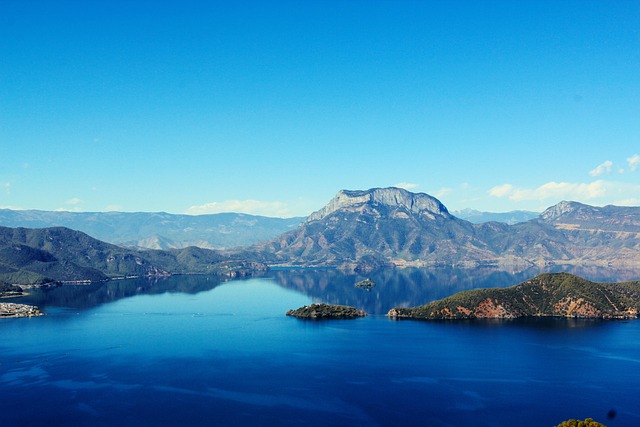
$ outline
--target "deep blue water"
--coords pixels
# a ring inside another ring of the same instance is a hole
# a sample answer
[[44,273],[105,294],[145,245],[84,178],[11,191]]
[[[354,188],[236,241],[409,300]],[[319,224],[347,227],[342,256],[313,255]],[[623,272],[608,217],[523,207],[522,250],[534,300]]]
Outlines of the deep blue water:
[[[174,278],[168,283],[130,281],[54,290],[45,295],[35,292],[30,298],[43,306],[48,316],[28,319],[5,319],[0,322],[0,424],[16,426],[139,426],[176,425],[355,426],[418,425],[441,426],[552,426],[566,419],[592,417],[610,426],[640,426],[640,321],[595,321],[549,320],[506,322],[435,322],[393,321],[378,313],[358,320],[315,322],[285,317],[285,311],[320,299],[323,283],[327,299],[340,299],[334,284],[356,279],[339,278],[331,272],[275,272],[269,277],[223,283],[200,277]],[[343,299],[383,312],[414,285],[407,279],[389,280],[392,285],[368,292],[345,285]],[[456,292],[459,286],[426,281],[423,298],[439,297],[442,286]]]

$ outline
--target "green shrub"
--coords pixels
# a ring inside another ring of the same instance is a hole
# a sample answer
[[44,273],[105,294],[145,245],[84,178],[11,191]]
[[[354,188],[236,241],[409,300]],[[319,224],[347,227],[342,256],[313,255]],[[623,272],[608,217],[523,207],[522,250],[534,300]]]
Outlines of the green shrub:
[[607,427],[600,423],[595,421],[591,418],[587,418],[584,420],[578,420],[572,419],[562,422],[555,427]]

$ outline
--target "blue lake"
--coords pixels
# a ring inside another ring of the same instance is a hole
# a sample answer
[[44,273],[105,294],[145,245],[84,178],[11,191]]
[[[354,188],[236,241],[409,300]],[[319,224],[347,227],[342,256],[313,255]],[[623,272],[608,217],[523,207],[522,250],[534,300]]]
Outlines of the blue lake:
[[[399,270],[372,275],[378,286],[369,292],[352,286],[360,278],[331,271],[273,271],[266,277],[222,283],[208,277],[176,277],[160,282],[132,280],[85,286],[70,286],[34,293],[22,301],[38,303],[48,315],[40,318],[0,320],[0,421],[3,425],[120,426],[195,425],[238,426],[360,426],[415,425],[444,426],[552,426],[566,419],[592,417],[610,426],[639,426],[640,422],[640,321],[539,320],[503,322],[425,322],[388,320],[383,314],[394,305],[415,305],[473,287],[506,286],[520,282],[522,273]],[[316,301],[356,305],[373,314],[358,320],[314,322],[285,317],[286,311]],[[597,281],[606,271],[587,271],[581,275]],[[623,272],[610,280],[629,280],[635,272]]]

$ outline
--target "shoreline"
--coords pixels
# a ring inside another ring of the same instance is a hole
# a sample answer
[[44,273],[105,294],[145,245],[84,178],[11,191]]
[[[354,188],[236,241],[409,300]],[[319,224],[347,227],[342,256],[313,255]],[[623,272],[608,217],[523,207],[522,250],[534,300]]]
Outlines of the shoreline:
[[37,306],[24,304],[12,303],[0,303],[0,319],[7,318],[12,318],[35,317],[42,316],[45,314],[41,312]]

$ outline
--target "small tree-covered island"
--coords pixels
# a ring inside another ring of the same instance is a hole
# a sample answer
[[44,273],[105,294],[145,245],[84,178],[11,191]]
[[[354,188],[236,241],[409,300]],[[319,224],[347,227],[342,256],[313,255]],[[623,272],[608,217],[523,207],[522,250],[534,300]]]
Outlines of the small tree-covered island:
[[413,308],[392,308],[387,315],[392,319],[421,319],[426,320],[449,319],[513,319],[525,317],[560,317],[598,319],[624,319],[637,318],[640,308],[640,281],[617,283],[597,283],[566,273],[544,273],[511,288],[481,289],[460,292],[450,297]]
[[312,319],[316,320],[325,319],[354,319],[360,317],[368,316],[363,310],[359,310],[353,307],[340,305],[318,304],[312,304],[310,305],[301,307],[297,309],[288,311],[285,315],[305,319]]
[[367,279],[360,281],[355,284],[355,287],[369,291],[374,287],[376,286],[376,283],[371,280],[372,279],[367,278]]
[[571,419],[563,422],[555,427],[606,427],[605,425],[600,423],[596,421],[591,418],[586,418],[585,420],[581,420]]

